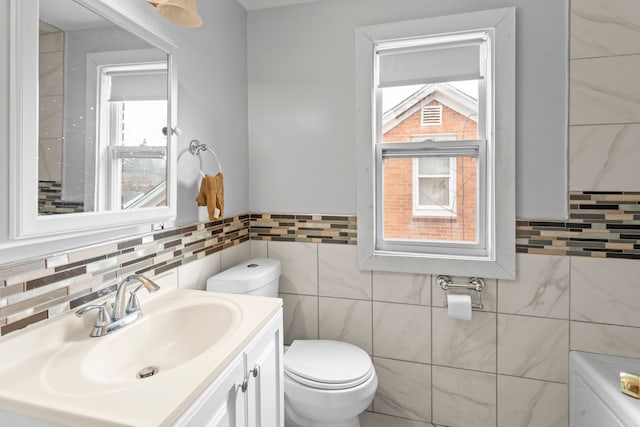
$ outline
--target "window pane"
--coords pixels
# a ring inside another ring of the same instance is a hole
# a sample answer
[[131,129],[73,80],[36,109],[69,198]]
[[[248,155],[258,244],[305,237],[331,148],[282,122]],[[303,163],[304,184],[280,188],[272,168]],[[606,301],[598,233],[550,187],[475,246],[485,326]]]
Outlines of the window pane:
[[156,146],[166,146],[167,137],[162,132],[162,128],[167,126],[167,100],[154,100],[150,101],[126,101],[122,102],[122,120],[121,135],[116,143],[128,146],[137,146],[141,145]]
[[440,83],[379,88],[382,99],[382,142],[413,142],[431,139],[438,140],[466,140],[483,139],[478,133],[478,97],[480,80],[456,81]]
[[133,207],[145,207],[166,206],[166,159],[136,158],[126,158],[122,160],[121,190],[122,200],[121,209],[129,209]]
[[429,175],[449,175],[450,161],[450,157],[423,157],[418,159],[418,173],[420,176]]
[[[415,158],[385,158],[383,162],[382,215],[383,239],[397,239],[411,241],[466,242],[472,243],[477,241],[477,205],[478,201],[477,186],[478,171],[476,157],[457,157],[452,159],[437,157],[419,157]],[[427,165],[437,165],[437,169],[442,170],[446,164],[447,176],[417,176],[413,168],[421,169]]]
[[450,205],[449,195],[450,189],[449,184],[451,179],[447,178],[419,178],[418,185],[419,185],[418,194],[418,204],[421,206],[436,206],[445,209]]

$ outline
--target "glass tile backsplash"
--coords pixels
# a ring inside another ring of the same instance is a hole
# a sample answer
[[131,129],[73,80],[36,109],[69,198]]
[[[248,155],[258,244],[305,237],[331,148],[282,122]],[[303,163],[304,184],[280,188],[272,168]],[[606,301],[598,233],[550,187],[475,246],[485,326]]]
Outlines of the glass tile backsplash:
[[[10,265],[0,266],[0,336],[34,323],[66,312],[115,291],[115,284],[124,276],[135,273],[153,276],[249,240],[319,243],[356,244],[356,215],[289,214],[283,213],[248,213],[212,222],[203,222],[130,239],[107,243]],[[566,221],[518,220],[516,248],[519,253],[592,257],[640,259],[640,192],[570,192],[570,218]]]

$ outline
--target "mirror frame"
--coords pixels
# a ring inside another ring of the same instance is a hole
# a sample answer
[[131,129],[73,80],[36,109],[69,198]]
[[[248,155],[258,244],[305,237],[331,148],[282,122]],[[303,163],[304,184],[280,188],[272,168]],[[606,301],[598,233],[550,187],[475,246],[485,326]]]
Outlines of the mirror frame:
[[[156,223],[175,219],[177,210],[177,191],[176,166],[177,137],[172,133],[167,140],[167,206],[137,209],[128,211],[121,210],[50,215],[43,216],[38,214],[38,61],[39,47],[38,42],[39,0],[11,0],[10,7],[10,160],[10,236],[13,240],[64,234],[96,233],[125,227]],[[176,128],[177,106],[177,46],[140,20],[130,16],[120,9],[98,0],[72,0],[167,53],[168,61],[168,110],[167,122],[170,130]]]

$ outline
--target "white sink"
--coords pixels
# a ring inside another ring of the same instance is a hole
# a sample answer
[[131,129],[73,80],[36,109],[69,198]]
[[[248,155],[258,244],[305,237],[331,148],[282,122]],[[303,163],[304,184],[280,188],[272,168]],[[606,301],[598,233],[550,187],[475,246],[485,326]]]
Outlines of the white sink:
[[227,300],[214,300],[204,303],[184,306],[157,312],[148,312],[135,322],[119,331],[103,337],[86,340],[90,345],[85,342],[68,344],[53,356],[43,371],[43,381],[48,387],[61,393],[75,394],[112,392],[116,388],[127,386],[142,380],[136,375],[146,368],[156,368],[154,375],[162,375],[172,369],[190,361],[222,341],[236,330],[240,322],[241,316],[240,308]]
[[[71,313],[45,323],[0,339],[0,352],[3,362],[0,368],[0,410],[16,412],[62,424],[102,426],[134,425],[139,426],[162,426],[171,424],[242,349],[281,306],[280,299],[215,293],[171,288],[165,280],[158,280],[162,290],[146,297],[141,304],[144,315],[133,323],[104,337],[89,337],[93,315],[81,320]],[[137,374],[146,368],[155,368],[154,375],[138,378]]]

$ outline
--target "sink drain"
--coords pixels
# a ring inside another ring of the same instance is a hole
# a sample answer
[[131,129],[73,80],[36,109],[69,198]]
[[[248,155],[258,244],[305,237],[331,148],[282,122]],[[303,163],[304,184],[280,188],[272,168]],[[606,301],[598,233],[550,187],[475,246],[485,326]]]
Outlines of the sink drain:
[[147,378],[153,376],[159,372],[158,368],[154,367],[150,366],[152,367],[146,367],[140,370],[136,375],[138,379],[142,379]]

